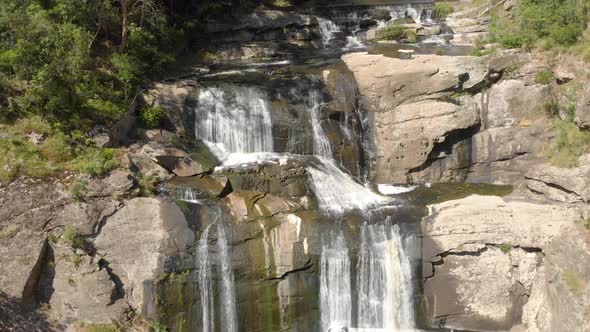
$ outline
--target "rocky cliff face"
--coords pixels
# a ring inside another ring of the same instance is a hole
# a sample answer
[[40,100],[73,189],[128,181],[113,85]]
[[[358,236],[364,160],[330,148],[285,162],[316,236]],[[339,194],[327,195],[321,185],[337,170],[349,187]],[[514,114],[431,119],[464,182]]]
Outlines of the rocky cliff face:
[[[528,331],[566,331],[568,326],[584,326],[589,323],[583,318],[577,316],[580,312],[576,304],[578,297],[584,298],[586,280],[580,268],[573,268],[572,260],[587,255],[587,231],[581,228],[582,214],[580,210],[566,205],[550,204],[513,199],[503,199],[491,197],[471,196],[464,199],[429,206],[429,215],[422,221],[425,294],[430,319],[443,326],[472,330],[508,330],[519,325]],[[553,301],[558,301],[567,307],[557,312],[547,309]],[[563,286],[567,278],[571,279],[571,289]],[[564,292],[552,299],[547,294],[555,294],[560,291]],[[572,240],[581,245],[575,248],[569,244]],[[564,260],[559,261],[557,255]]]

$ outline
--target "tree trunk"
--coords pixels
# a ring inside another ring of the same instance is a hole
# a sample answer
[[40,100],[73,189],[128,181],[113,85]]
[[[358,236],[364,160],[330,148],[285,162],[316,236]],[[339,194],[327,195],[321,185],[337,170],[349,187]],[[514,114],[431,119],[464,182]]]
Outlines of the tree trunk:
[[121,42],[119,48],[119,52],[122,53],[126,51],[128,40],[128,21],[127,23],[128,15],[128,0],[122,0],[120,1],[121,7]]

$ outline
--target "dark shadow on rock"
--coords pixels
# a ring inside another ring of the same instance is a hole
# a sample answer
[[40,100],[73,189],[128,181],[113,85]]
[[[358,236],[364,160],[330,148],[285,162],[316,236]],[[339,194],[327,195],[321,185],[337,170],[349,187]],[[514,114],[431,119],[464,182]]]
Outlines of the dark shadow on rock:
[[19,299],[14,298],[1,291],[0,292],[0,331],[29,332],[56,331],[60,330],[58,327],[51,325],[43,314],[36,311],[28,311],[23,308]]

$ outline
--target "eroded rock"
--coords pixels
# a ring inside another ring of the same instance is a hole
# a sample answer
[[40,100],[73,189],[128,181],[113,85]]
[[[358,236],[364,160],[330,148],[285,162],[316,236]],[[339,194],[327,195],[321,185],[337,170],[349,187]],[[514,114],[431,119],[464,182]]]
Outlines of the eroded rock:
[[474,196],[429,206],[429,216],[423,219],[422,228],[424,236],[423,248],[425,291],[429,316],[446,327],[477,330],[504,330],[520,323],[523,307],[532,291],[536,278],[544,273],[541,267],[543,263],[543,253],[547,252],[554,239],[561,235],[575,230],[575,223],[581,216],[578,210],[562,205],[551,205],[492,196]]
[[184,216],[178,207],[173,203],[154,198],[136,198],[125,202],[125,206],[112,216],[108,218],[101,232],[94,242],[97,252],[97,258],[103,259],[103,265],[112,270],[112,274],[119,278],[123,286],[125,300],[142,314],[148,317],[155,317],[156,311],[152,290],[154,281],[163,271],[163,265],[168,257],[182,254],[194,240],[194,234],[188,227]]

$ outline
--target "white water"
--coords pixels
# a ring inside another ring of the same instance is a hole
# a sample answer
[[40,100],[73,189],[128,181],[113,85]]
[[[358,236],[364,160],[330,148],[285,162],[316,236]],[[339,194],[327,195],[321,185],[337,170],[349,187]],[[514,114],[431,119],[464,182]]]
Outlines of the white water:
[[185,201],[191,203],[199,203],[202,201],[198,199],[197,196],[191,188],[186,188],[182,193],[180,199],[180,200]]
[[313,191],[317,197],[320,210],[336,216],[341,216],[344,212],[356,209],[361,211],[365,211],[374,206],[388,202],[389,198],[375,193],[363,185],[357,182],[351,177],[335,165],[334,161],[323,158],[318,158],[320,162],[319,164],[307,167],[307,170],[311,176],[311,184]]
[[317,90],[313,89],[310,93],[309,100],[310,105],[308,107],[312,129],[313,129],[314,153],[316,155],[324,158],[331,159],[332,157],[332,152],[330,142],[327,137],[321,125],[320,117],[321,97]]
[[411,273],[409,261],[403,249],[398,226],[380,225],[370,225],[364,224],[361,230],[361,244],[357,276],[357,291],[358,297],[357,326],[361,328],[380,328],[390,331],[396,331],[402,329],[409,329],[413,327],[413,310],[410,290],[411,286]]
[[366,46],[355,32],[352,36],[347,36],[346,39],[346,44],[343,50],[346,51],[361,49],[366,48]]
[[411,192],[417,188],[417,186],[397,186],[386,184],[379,184],[378,183],[377,188],[380,193],[384,195],[395,195],[403,193]]
[[217,241],[220,257],[222,284],[222,290],[221,295],[222,301],[222,320],[224,323],[224,331],[229,332],[237,332],[237,322],[236,305],[235,300],[236,298],[233,272],[231,266],[227,240],[224,228],[219,224],[217,228],[218,242]]
[[215,319],[216,307],[218,307],[221,313],[222,322],[221,331],[226,332],[238,332],[237,315],[236,311],[234,278],[231,266],[228,244],[224,228],[221,224],[217,224],[217,249],[219,253],[219,274],[221,278],[221,291],[218,303],[216,300],[214,291],[214,271],[208,243],[211,226],[212,226],[220,220],[217,220],[206,227],[199,241],[197,249],[197,255],[199,271],[198,272],[198,281],[200,304],[201,308],[202,328],[202,332],[216,332]]
[[208,243],[209,231],[212,225],[211,223],[205,230],[200,238],[197,250],[197,263],[199,267],[198,278],[198,285],[200,293],[200,297],[202,313],[202,324],[203,332],[215,332],[215,312],[211,263],[209,256]]
[[273,152],[272,124],[270,114],[270,107],[266,94],[258,88],[228,85],[223,88],[211,87],[200,91],[198,99],[198,106],[195,112],[195,135],[206,142],[212,148],[212,152],[216,154],[218,158],[225,159],[227,152],[249,153],[254,152]]
[[324,47],[328,47],[334,37],[334,33],[340,31],[339,27],[333,22],[330,20],[324,18],[318,17],[320,32],[322,39],[322,44]]
[[322,248],[320,262],[320,301],[321,321],[322,331],[328,331],[330,327],[350,327],[352,323],[351,263],[344,236],[341,231],[333,240],[324,241]]

